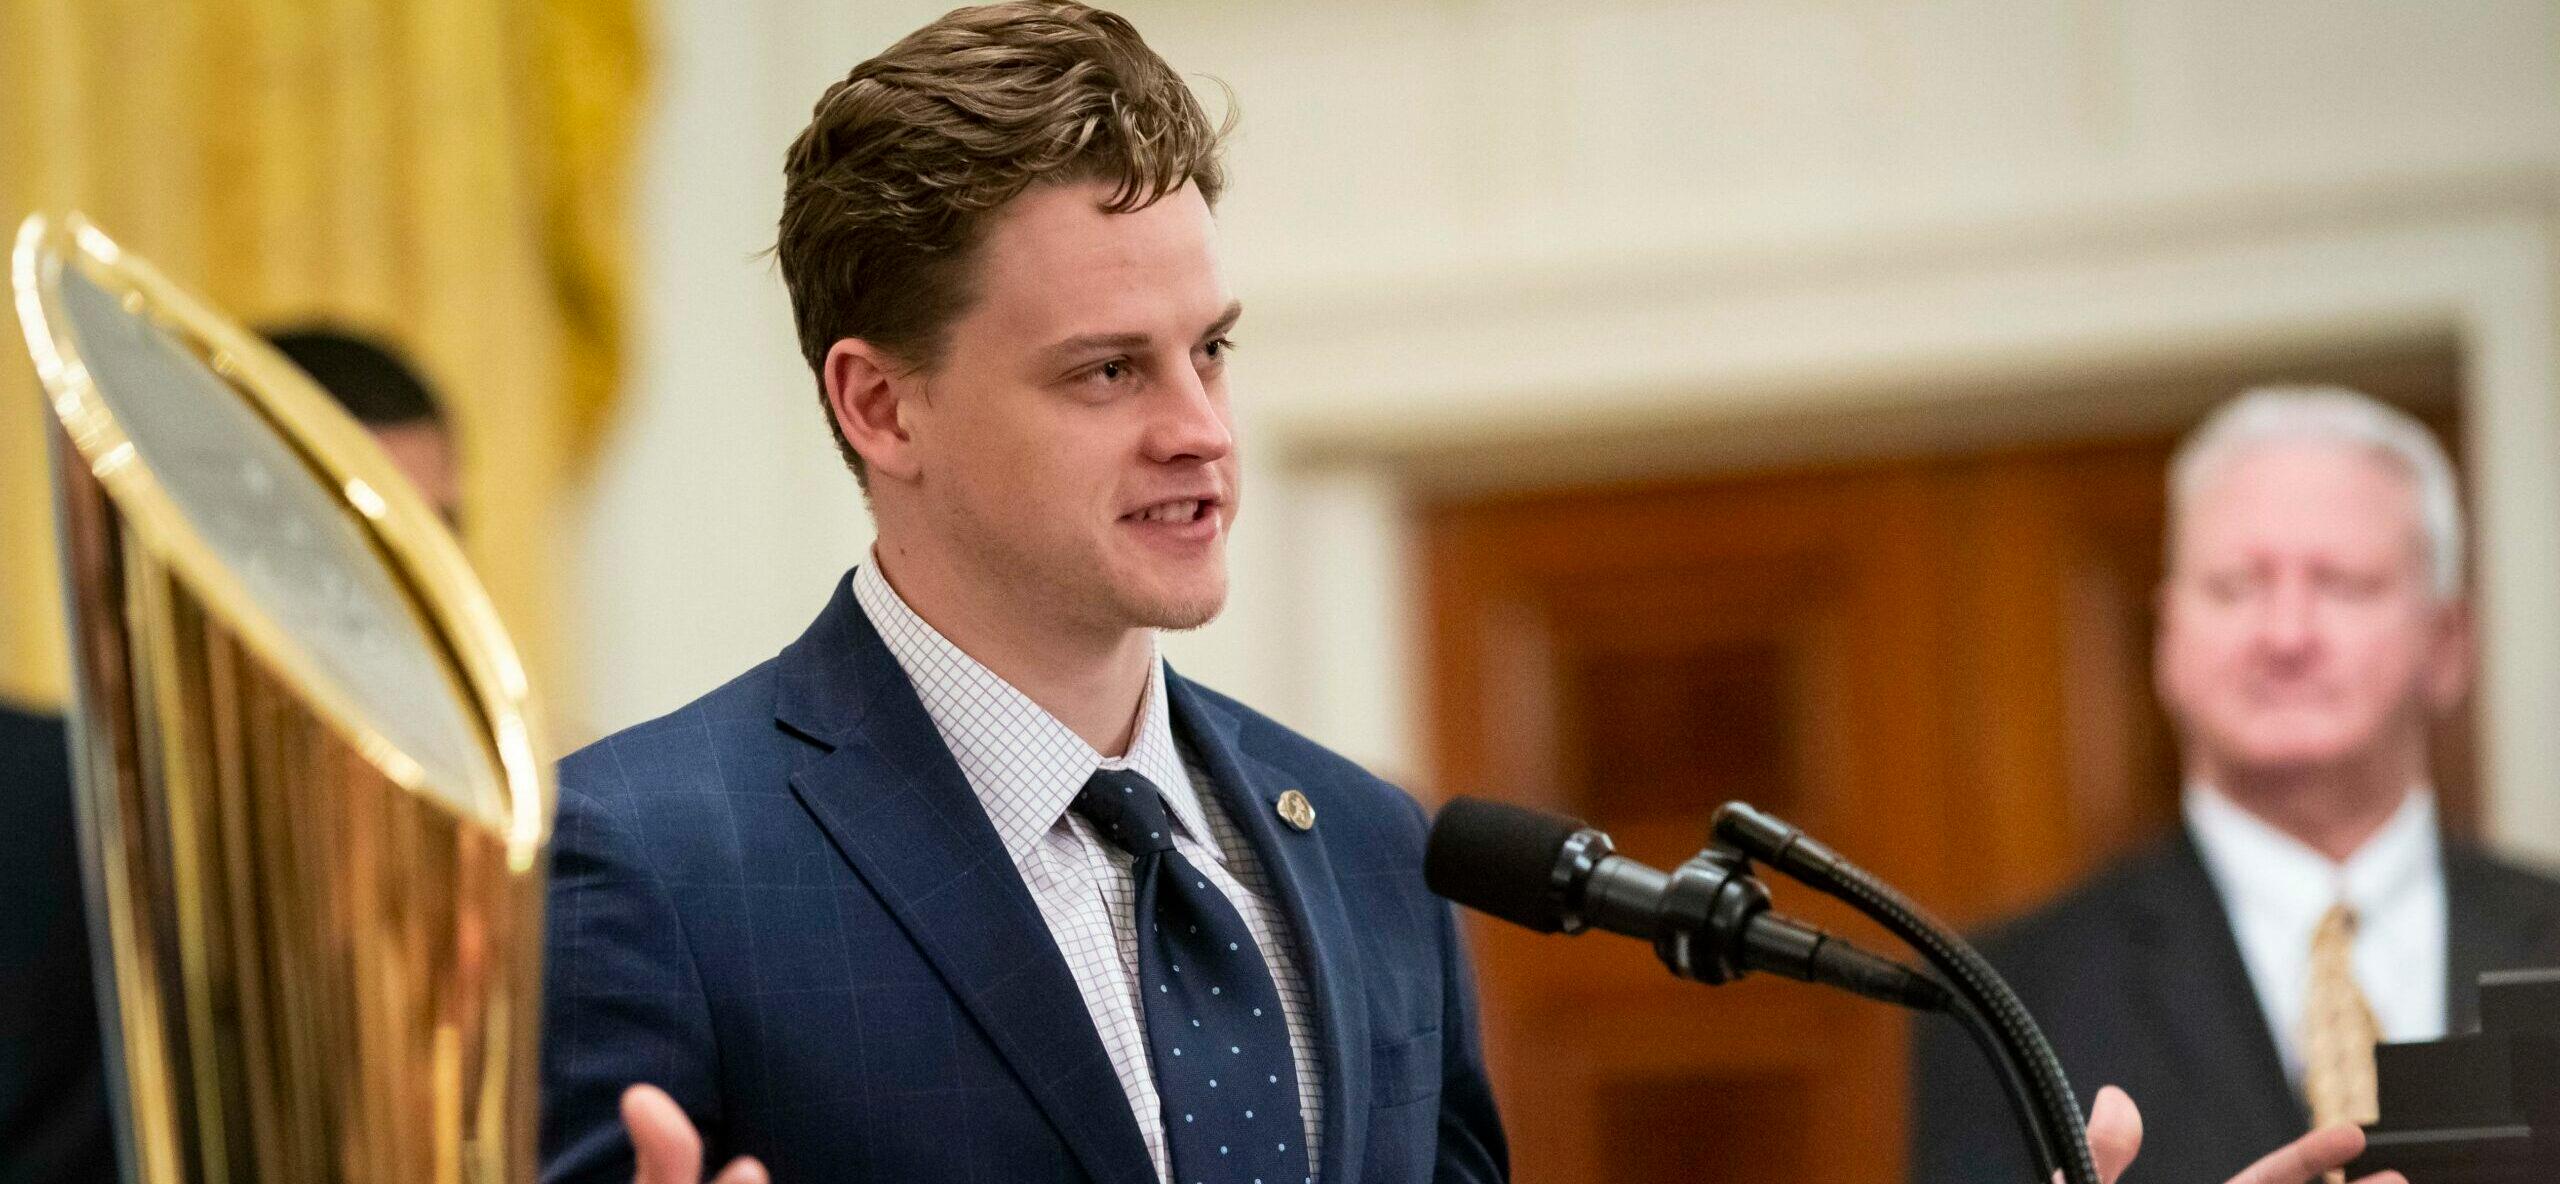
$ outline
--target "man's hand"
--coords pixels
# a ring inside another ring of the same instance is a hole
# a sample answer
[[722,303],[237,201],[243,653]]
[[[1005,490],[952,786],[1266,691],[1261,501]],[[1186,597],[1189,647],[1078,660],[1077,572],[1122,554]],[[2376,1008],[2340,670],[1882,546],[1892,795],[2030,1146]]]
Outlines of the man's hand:
[[[2349,1123],[2320,1128],[2259,1160],[2230,1184],[2302,1184],[2341,1168],[2364,1149],[2366,1140],[2362,1129]],[[2398,1172],[2384,1172],[2360,1179],[2356,1184],[2408,1184]]]
[[[2233,1178],[2227,1184],[2308,1184],[2348,1163],[2365,1148],[2363,1130],[2352,1125],[2335,1125],[2318,1129],[2264,1157]],[[2111,1085],[2100,1089],[2087,1124],[2089,1146],[2102,1182],[2114,1184],[2135,1158],[2142,1140],[2142,1122],[2138,1109],[2124,1092]],[[2408,1184],[2398,1172],[2385,1172],[2360,1179],[2356,1184]]]
[[[2086,1126],[2088,1144],[2100,1178],[2107,1184],[2113,1184],[2136,1158],[2143,1139],[2143,1124],[2138,1110],[2127,1093],[2112,1085],[2101,1087],[2095,1098]],[[2256,1184],[2249,1181],[2234,1181],[2233,1184]]]
[[[634,1184],[699,1184],[703,1149],[699,1135],[680,1107],[663,1091],[651,1085],[632,1085],[622,1097],[621,1112],[636,1155]],[[759,1162],[749,1156],[734,1160],[711,1184],[769,1184],[769,1177]]]

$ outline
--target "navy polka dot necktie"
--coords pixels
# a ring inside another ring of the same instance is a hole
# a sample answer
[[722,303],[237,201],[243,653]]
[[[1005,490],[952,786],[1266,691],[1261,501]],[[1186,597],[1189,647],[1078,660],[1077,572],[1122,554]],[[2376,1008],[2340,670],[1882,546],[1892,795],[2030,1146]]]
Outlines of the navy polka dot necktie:
[[1234,905],[1173,847],[1171,822],[1159,788],[1135,772],[1102,770],[1089,779],[1073,806],[1105,840],[1133,855],[1138,965],[1148,1046],[1164,1114],[1172,1184],[1310,1184],[1294,1058],[1273,978],[1254,939]]

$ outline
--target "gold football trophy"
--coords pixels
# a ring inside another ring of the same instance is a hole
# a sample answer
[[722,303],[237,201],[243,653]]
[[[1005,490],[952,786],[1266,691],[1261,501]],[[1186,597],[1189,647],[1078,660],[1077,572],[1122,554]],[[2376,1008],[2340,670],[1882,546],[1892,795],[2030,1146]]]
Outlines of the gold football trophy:
[[521,663],[449,532],[356,422],[272,348],[187,295],[78,217],[35,217],[21,228],[12,262],[16,306],[53,420],[54,471],[72,649],[78,812],[120,1149],[129,1184],[519,1184],[533,1179],[542,891],[552,792]]

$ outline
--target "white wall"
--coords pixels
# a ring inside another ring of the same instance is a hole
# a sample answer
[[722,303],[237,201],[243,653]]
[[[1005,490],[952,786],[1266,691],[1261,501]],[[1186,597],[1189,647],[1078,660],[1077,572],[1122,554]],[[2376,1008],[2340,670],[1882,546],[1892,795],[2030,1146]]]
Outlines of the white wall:
[[779,275],[765,256],[780,207],[782,153],[828,76],[785,71],[796,37],[818,26],[811,13],[763,0],[689,0],[659,6],[656,118],[647,135],[637,227],[635,382],[599,465],[579,560],[587,719],[560,721],[564,741],[575,744],[678,706],[787,644],[824,603],[834,577],[864,552],[870,529],[853,482],[836,458],[796,341]]
[[[1608,0],[1604,2],[1144,0],[1120,6],[1176,65],[1232,84],[1244,115],[1222,224],[1248,314],[1238,366],[1251,468],[1230,615],[1171,646],[1176,662],[1378,765],[1419,769],[1405,511],[1416,452],[1653,424],[1698,438],[1761,432],[1773,412],[1912,408],[2043,377],[2434,330],[2465,341],[2491,662],[2482,711],[2495,831],[2517,847],[2560,853],[2560,531],[2560,220],[2560,0],[1846,0]],[[603,473],[586,552],[592,733],[677,704],[788,640],[865,538],[852,484],[837,472],[793,348],[778,279],[757,259],[778,205],[780,152],[827,81],[946,6],[939,0],[664,0],[662,111],[648,185],[643,384]],[[2011,409],[2050,428],[2143,412],[2047,405]]]

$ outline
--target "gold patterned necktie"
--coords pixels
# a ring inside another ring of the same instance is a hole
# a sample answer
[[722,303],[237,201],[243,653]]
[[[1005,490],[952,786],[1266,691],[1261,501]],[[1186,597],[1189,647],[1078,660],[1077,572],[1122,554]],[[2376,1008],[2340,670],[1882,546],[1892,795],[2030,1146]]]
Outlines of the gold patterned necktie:
[[2310,975],[2301,1033],[2305,1064],[2304,1093],[2316,1127],[2344,1121],[2370,1125],[2379,1117],[2374,1051],[2380,1036],[2378,1021],[2353,975],[2352,952],[2358,919],[2352,907],[2343,902],[2333,905],[2318,923],[2311,942]]

